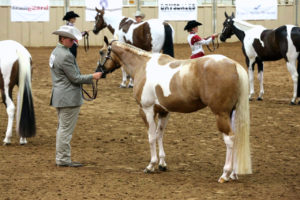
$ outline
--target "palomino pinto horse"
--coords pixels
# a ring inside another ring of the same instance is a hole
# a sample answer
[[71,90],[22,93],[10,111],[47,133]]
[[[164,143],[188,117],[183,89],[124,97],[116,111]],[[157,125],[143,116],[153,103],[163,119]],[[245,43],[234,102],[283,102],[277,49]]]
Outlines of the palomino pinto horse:
[[[100,10],[96,8],[97,14],[95,18],[95,25],[93,31],[97,35],[100,31],[106,27],[109,29],[112,34],[121,41],[125,42],[147,51],[155,52],[159,53],[162,49],[164,53],[174,57],[173,41],[174,33],[173,29],[170,24],[158,19],[151,19],[140,23],[136,23],[135,20],[126,17],[116,16],[110,12],[103,10],[105,9]],[[126,87],[127,76],[126,72],[122,69],[122,82],[120,86],[122,88]],[[133,86],[132,78],[130,78],[128,88]]]
[[249,99],[251,99],[254,92],[254,79],[253,75],[255,62],[258,66],[258,78],[260,82],[260,91],[258,100],[262,100],[264,92],[263,85],[263,61],[275,61],[284,58],[287,64],[288,71],[290,72],[293,82],[294,87],[293,96],[290,103],[295,105],[297,96],[300,96],[300,90],[296,65],[298,59],[298,71],[300,71],[299,63],[300,39],[300,28],[292,25],[284,25],[272,30],[267,29],[260,25],[253,25],[244,21],[239,20],[235,18],[233,12],[230,18],[225,11],[225,16],[226,18],[223,24],[223,30],[220,38],[223,42],[234,34],[236,35],[243,45],[243,50],[248,68],[250,85],[250,90]]
[[14,41],[10,40],[6,40],[4,41],[0,41],[0,86],[2,97],[3,103],[5,104],[8,117],[8,123],[7,127],[6,136],[4,140],[3,139],[4,144],[10,144],[11,142],[13,121],[14,117],[15,107],[14,103],[12,99],[12,92],[15,85],[17,84],[19,88],[18,94],[17,113],[16,124],[17,132],[20,136],[20,144],[26,144],[27,142],[26,138],[34,136],[36,131],[35,126],[35,119],[34,112],[32,95],[31,90],[31,56],[29,52],[20,44]]
[[[190,113],[204,108],[208,106],[216,116],[217,126],[220,132],[224,134],[224,140],[227,147],[226,160],[223,173],[219,180],[220,183],[233,179],[237,179],[237,174],[247,174],[251,173],[251,166],[249,136],[249,123],[248,78],[246,70],[238,63],[222,55],[213,55],[191,60],[177,60],[167,55],[147,52],[128,44],[117,41],[112,41],[109,45],[106,37],[105,39],[107,46],[100,50],[101,60],[97,71],[109,71],[120,65],[134,78],[134,85],[133,90],[134,96],[140,108],[141,115],[148,129],[148,134],[150,146],[151,160],[148,166],[146,167],[145,172],[153,172],[158,159],[156,149],[156,141],[157,139],[159,150],[159,169],[163,171],[166,170],[165,154],[163,146],[163,135],[168,119],[170,112]],[[158,114],[158,121],[156,125],[155,119]]]

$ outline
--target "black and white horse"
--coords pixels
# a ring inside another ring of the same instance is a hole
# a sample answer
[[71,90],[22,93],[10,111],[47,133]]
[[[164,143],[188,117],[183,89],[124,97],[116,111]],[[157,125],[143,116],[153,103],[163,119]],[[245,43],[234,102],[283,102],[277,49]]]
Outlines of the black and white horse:
[[33,104],[31,84],[31,56],[27,49],[16,41],[9,40],[0,41],[0,89],[3,102],[5,104],[8,117],[8,121],[5,139],[3,140],[4,144],[10,144],[11,142],[13,122],[14,117],[15,107],[14,103],[12,99],[12,92],[15,85],[18,85],[19,90],[18,94],[17,109],[16,126],[17,132],[20,136],[20,144],[26,144],[27,142],[26,138],[34,136],[36,132],[35,121],[34,109]]
[[[263,61],[275,61],[284,58],[287,64],[288,71],[290,72],[294,84],[293,96],[291,100],[291,104],[295,104],[297,99],[300,95],[300,87],[298,87],[299,58],[300,44],[300,28],[292,25],[284,25],[274,29],[267,29],[260,25],[254,25],[235,18],[234,14],[232,12],[232,16],[228,16],[225,11],[225,16],[226,18],[223,24],[223,29],[220,38],[223,43],[228,38],[230,38],[234,33],[242,43],[243,52],[246,58],[248,69],[250,85],[250,90],[249,99],[252,99],[252,95],[254,94],[254,74],[253,76],[255,62],[258,66],[258,78],[260,82],[260,91],[258,100],[262,100],[264,92],[263,85]],[[298,73],[297,70],[297,59],[298,61]]]

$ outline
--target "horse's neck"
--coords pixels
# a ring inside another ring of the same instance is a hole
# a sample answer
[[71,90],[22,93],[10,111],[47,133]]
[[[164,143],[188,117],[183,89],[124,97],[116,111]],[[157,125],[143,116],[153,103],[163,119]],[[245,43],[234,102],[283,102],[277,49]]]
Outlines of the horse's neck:
[[150,60],[151,56],[151,53],[142,50],[132,46],[130,46],[124,43],[116,42],[112,45],[112,51],[118,56],[122,63],[124,68],[126,68],[126,70],[133,79],[135,75],[138,70],[144,68],[142,67],[146,67],[146,63]]
[[263,28],[262,26],[258,25],[254,25],[244,21],[236,19],[233,19],[234,23],[233,22],[234,28],[234,32],[241,42],[244,38],[247,31],[248,31],[255,28]]
[[[104,20],[108,27],[110,25],[116,32],[119,28],[120,22],[121,24],[122,19],[126,18],[125,17],[117,15],[114,14],[107,11],[106,11],[103,17]],[[111,31],[113,35],[114,34],[111,29],[109,30]]]

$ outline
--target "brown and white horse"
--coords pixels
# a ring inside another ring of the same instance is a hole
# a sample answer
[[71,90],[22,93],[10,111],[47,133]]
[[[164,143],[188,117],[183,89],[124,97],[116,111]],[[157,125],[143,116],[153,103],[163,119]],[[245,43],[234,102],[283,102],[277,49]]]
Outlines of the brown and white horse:
[[[109,44],[105,36],[106,45],[100,51],[101,59],[97,71],[103,71],[107,72],[121,65],[134,79],[133,94],[140,108],[141,115],[148,129],[148,134],[150,146],[151,160],[144,172],[150,172],[154,171],[155,165],[158,161],[156,149],[156,141],[158,142],[159,152],[159,169],[163,171],[166,170],[165,154],[163,146],[163,135],[168,119],[170,112],[190,113],[202,109],[207,105],[216,116],[218,130],[224,135],[224,140],[227,147],[226,159],[223,173],[219,180],[220,183],[233,179],[237,179],[237,174],[247,174],[251,173],[251,166],[249,132],[250,127],[248,92],[248,76],[246,70],[238,63],[222,55],[212,55],[190,60],[177,60],[167,55],[147,52],[128,44],[118,41],[113,41]],[[155,119],[158,115],[158,120],[157,125]]]
[[20,136],[20,144],[26,144],[27,142],[26,138],[34,136],[36,131],[35,124],[35,119],[33,103],[32,95],[31,90],[31,56],[29,52],[22,45],[15,41],[9,40],[0,41],[0,86],[3,103],[5,104],[8,117],[8,122],[6,134],[4,141],[3,139],[4,144],[10,144],[11,142],[13,121],[14,117],[15,107],[14,103],[12,99],[12,92],[15,85],[18,85],[19,89],[18,93],[17,114],[16,124],[17,132]]
[[[173,41],[174,33],[173,29],[171,25],[159,19],[151,19],[140,23],[136,23],[134,19],[129,18],[120,16],[118,16],[108,11],[103,10],[105,9],[100,10],[96,8],[97,14],[95,18],[95,25],[93,31],[96,35],[103,29],[107,27],[113,35],[121,41],[128,43],[144,50],[159,53],[162,49],[163,53],[164,53],[174,57]],[[126,72],[122,69],[122,82],[120,85],[121,88],[126,88],[127,76]],[[128,87],[132,87],[133,85],[132,79],[130,79]]]

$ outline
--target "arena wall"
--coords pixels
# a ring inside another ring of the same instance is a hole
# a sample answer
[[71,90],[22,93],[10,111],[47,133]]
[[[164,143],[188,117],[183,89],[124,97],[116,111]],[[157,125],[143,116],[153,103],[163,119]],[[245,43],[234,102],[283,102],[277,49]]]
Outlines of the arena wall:
[[[0,40],[12,39],[17,41],[28,47],[55,46],[57,42],[57,36],[50,34],[64,23],[62,19],[64,15],[64,7],[50,7],[50,22],[10,22],[10,7],[6,6],[2,6],[0,9]],[[248,22],[255,24],[260,24],[268,28],[275,28],[284,24],[296,24],[296,13],[294,5],[278,5],[278,19],[265,21],[261,20],[253,21]],[[198,6],[198,20],[205,25],[199,28],[199,35],[203,37],[210,36],[213,32],[213,14],[211,5]],[[76,27],[83,31],[84,30],[92,30],[95,22],[85,22],[85,7],[71,7],[70,10],[73,10],[81,16],[78,20],[77,18]],[[186,37],[188,33],[183,31],[186,21],[170,21],[175,30],[175,43],[187,43]],[[225,10],[229,14],[235,11],[235,6],[217,6],[217,23],[216,32],[222,32],[222,24],[224,20],[224,14]],[[89,42],[91,46],[98,46],[103,45],[103,36],[113,37],[106,28],[105,31],[95,36],[91,31]],[[158,11],[157,7],[142,6],[141,11],[145,13],[146,17],[145,19],[156,18],[158,17]],[[136,6],[127,6],[123,8],[123,16],[133,17],[136,9]],[[233,37],[229,40],[232,42],[237,41],[237,37]],[[80,45],[83,45],[83,41],[80,41]],[[298,16],[298,22],[300,21],[300,17]]]

